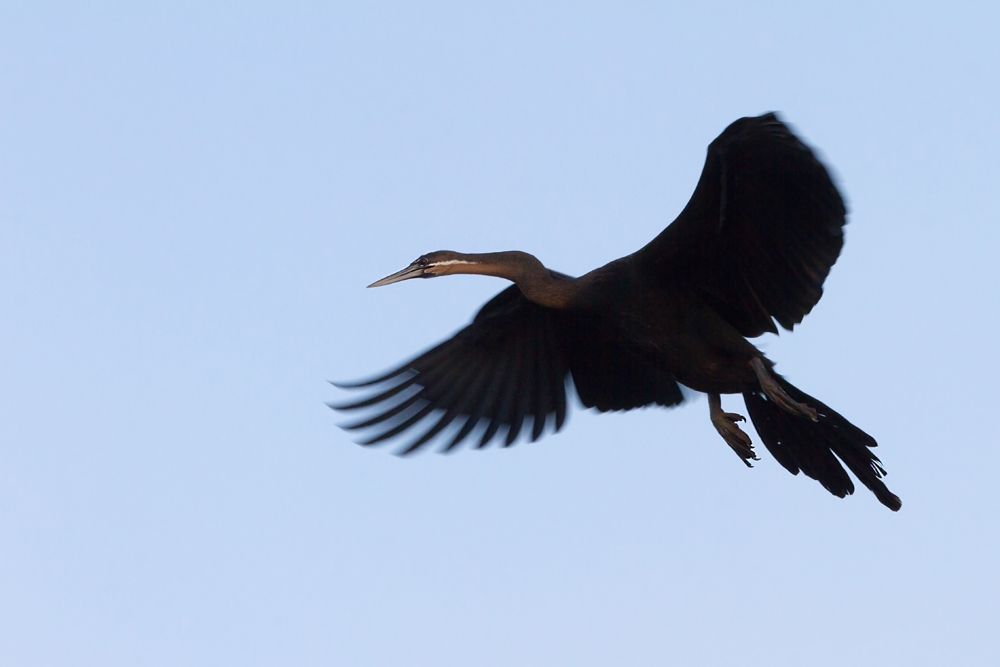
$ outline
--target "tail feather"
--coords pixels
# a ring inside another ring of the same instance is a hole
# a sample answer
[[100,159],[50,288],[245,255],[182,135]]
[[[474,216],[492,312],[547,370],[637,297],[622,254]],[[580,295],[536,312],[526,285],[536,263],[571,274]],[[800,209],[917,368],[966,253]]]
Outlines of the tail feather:
[[841,463],[845,464],[864,485],[873,492],[881,503],[896,512],[901,508],[901,500],[889,491],[881,479],[886,473],[879,460],[870,450],[878,444],[873,438],[824,404],[800,391],[777,374],[772,376],[793,399],[817,410],[819,422],[814,422],[786,411],[770,400],[759,387],[744,393],[744,399],[751,419],[764,444],[779,463],[794,475],[801,471],[807,476],[818,481],[835,496],[844,497],[854,492],[854,485]]

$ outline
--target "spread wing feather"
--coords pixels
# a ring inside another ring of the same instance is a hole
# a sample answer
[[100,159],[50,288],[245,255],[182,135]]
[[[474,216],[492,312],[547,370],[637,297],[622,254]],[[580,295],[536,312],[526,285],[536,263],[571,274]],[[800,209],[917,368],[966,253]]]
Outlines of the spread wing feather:
[[[533,441],[542,436],[548,423],[555,432],[562,428],[567,414],[566,389],[567,376],[571,376],[584,406],[602,410],[625,410],[655,403],[666,406],[678,405],[684,398],[672,376],[615,339],[614,331],[600,322],[598,316],[550,309],[531,302],[513,285],[488,302],[469,325],[444,342],[391,371],[368,381],[337,385],[349,389],[374,389],[374,394],[332,408],[345,411],[372,409],[375,413],[343,427],[349,430],[376,429],[361,444],[377,444],[415,428],[432,414],[429,425],[399,453],[408,454],[423,447],[453,424],[458,428],[443,449],[452,450],[480,427],[479,448],[499,435],[506,446],[514,443],[523,432]],[[531,421],[530,434],[525,422]]]
[[752,337],[767,332],[778,333],[774,321],[790,331],[820,300],[823,283],[842,249],[846,207],[826,169],[809,148],[773,113],[753,118],[743,118],[733,123],[709,146],[706,162],[694,194],[677,219],[635,256],[647,276],[673,281],[685,281],[701,292],[718,311],[745,336]]

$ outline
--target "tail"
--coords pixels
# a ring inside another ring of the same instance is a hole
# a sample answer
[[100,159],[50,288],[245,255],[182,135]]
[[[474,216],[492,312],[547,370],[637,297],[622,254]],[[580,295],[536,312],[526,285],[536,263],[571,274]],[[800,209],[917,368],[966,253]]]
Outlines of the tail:
[[818,481],[831,493],[842,498],[854,492],[854,485],[841,463],[845,464],[864,485],[873,492],[881,503],[893,511],[901,509],[901,500],[889,490],[881,479],[886,473],[879,460],[870,450],[878,445],[874,439],[827,406],[794,387],[780,376],[772,373],[773,377],[792,398],[817,410],[819,422],[814,422],[786,411],[770,400],[759,387],[743,393],[745,404],[755,428],[766,447],[780,464],[794,475],[801,470],[805,475]]

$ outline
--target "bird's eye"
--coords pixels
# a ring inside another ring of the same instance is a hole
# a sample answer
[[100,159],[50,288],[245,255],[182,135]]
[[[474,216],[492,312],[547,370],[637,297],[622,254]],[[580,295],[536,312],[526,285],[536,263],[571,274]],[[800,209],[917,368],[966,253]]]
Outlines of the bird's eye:
[[418,259],[416,263],[420,266],[426,266],[430,263],[427,257],[422,256]]

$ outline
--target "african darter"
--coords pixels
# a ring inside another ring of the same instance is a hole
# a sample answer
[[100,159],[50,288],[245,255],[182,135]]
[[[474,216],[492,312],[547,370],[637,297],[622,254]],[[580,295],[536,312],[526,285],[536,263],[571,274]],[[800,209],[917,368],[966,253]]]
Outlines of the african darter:
[[433,413],[427,429],[400,453],[414,452],[454,423],[443,450],[451,450],[476,430],[479,448],[500,433],[506,445],[514,443],[528,419],[532,442],[541,436],[548,422],[558,432],[565,420],[567,379],[571,378],[582,405],[604,412],[652,405],[675,406],[684,400],[680,385],[707,394],[712,425],[746,465],[757,459],[749,437],[736,424],[745,418],[722,410],[720,395],[741,393],[758,435],[777,461],[794,475],[801,471],[841,498],[855,489],[841,462],[890,509],[898,510],[902,504],[880,479],[886,473],[872,450],[875,440],[824,404],[802,392],[773,371],[773,363],[746,339],[795,327],[820,299],[824,281],[842,249],[846,207],[825,167],[774,113],[735,121],[708,148],[707,160],[693,196],[676,220],[643,249],[576,278],[552,271],[530,254],[517,251],[476,254],[440,251],[422,256],[402,270],[370,285],[376,287],[411,279],[456,274],[485,274],[514,282],[485,305],[468,326],[444,342],[390,372],[372,380],[339,386],[348,388],[379,387],[372,396],[333,408],[345,411],[377,406],[377,414],[344,428],[382,428],[362,444],[374,444],[406,431]]

